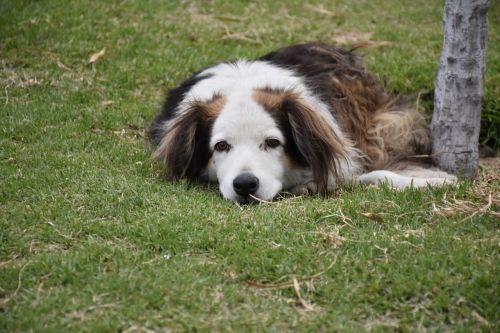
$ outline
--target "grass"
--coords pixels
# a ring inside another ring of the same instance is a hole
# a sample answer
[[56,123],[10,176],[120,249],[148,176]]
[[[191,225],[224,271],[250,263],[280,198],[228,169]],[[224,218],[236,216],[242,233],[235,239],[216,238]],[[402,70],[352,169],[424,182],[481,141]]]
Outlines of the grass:
[[[274,203],[241,207],[223,200],[214,187],[184,182],[166,183],[161,179],[161,167],[152,161],[142,133],[160,106],[165,90],[201,67],[223,59],[258,56],[279,46],[313,39],[334,43],[346,32],[360,39],[370,39],[376,47],[361,49],[369,68],[384,79],[394,93],[426,95],[432,90],[442,41],[441,30],[442,2],[421,0],[276,2],[218,1],[18,1],[0,1],[0,84],[1,90],[0,149],[0,331],[19,332],[281,331],[384,331],[498,331],[500,326],[499,163],[492,159],[477,183],[463,182],[457,187],[394,192],[386,188],[342,188],[327,199],[311,197],[288,197]],[[494,0],[491,4],[484,112],[498,117],[500,89],[500,6]],[[105,54],[92,65],[88,61],[91,55],[105,48]],[[421,108],[431,108],[422,100]]]

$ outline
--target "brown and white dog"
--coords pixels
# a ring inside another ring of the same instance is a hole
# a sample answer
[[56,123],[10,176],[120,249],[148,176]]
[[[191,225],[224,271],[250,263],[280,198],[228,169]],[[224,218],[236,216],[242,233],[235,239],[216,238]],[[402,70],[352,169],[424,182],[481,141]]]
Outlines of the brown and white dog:
[[150,127],[149,136],[155,147],[154,157],[165,162],[167,179],[199,179],[220,184],[219,188],[224,198],[243,203],[256,200],[270,200],[282,191],[298,194],[313,192],[324,194],[342,183],[357,182],[372,184],[387,182],[395,188],[417,187],[455,182],[455,177],[437,169],[410,161],[412,156],[428,154],[430,147],[429,130],[422,115],[388,94],[381,83],[372,75],[365,71],[358,56],[349,51],[318,43],[309,43],[286,47],[252,61],[223,62],[200,71],[169,92],[165,105]]

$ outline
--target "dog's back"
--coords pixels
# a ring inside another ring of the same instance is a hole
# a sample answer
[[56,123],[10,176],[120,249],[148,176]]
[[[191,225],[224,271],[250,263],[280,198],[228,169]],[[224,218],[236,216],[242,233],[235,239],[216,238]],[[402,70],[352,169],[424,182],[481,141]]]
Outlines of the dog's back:
[[287,47],[265,55],[260,60],[270,61],[284,67],[295,70],[308,79],[308,86],[313,87],[315,93],[319,94],[323,101],[331,106],[331,111],[345,133],[362,153],[364,169],[368,171],[379,169],[386,169],[411,156],[428,154],[430,150],[430,139],[428,127],[422,114],[403,101],[388,94],[381,82],[364,69],[361,59],[352,52],[320,43],[308,43]]

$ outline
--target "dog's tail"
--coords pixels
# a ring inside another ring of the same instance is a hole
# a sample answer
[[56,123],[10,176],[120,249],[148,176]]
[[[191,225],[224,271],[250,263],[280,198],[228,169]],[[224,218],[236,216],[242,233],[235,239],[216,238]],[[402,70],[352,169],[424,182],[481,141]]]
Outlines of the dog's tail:
[[383,107],[374,113],[368,128],[368,136],[371,140],[372,144],[367,147],[367,154],[370,159],[370,169],[385,169],[398,162],[405,159],[421,157],[421,161],[427,162],[431,149],[431,141],[429,128],[423,115],[408,104],[395,100]]

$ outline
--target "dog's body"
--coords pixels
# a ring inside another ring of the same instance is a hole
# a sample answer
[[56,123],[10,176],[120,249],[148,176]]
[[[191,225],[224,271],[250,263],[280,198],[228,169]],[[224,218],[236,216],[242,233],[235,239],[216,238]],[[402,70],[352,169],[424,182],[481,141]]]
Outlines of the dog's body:
[[197,73],[170,92],[163,109],[151,126],[149,136],[155,147],[154,157],[165,162],[168,179],[201,179],[218,183],[224,197],[234,201],[247,202],[253,198],[270,200],[281,191],[296,193],[318,192],[323,194],[341,183],[356,181],[375,184],[386,180],[394,187],[437,185],[454,181],[454,177],[436,169],[408,161],[412,156],[429,154],[430,145],[429,132],[423,116],[390,96],[379,81],[365,71],[358,57],[348,51],[317,43],[310,43],[291,46],[266,55],[257,60],[218,64]]

